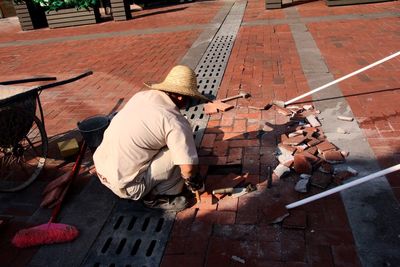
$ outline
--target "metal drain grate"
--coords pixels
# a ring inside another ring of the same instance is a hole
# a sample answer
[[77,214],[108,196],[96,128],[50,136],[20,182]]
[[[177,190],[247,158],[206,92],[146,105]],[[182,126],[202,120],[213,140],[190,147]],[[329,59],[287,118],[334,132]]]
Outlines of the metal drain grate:
[[[199,92],[211,99],[215,99],[230,55],[235,37],[234,35],[217,35],[213,40],[195,70],[197,78],[198,88]],[[204,133],[209,116],[204,114],[203,103],[199,104],[199,101],[193,101],[188,109],[182,111],[182,113],[191,123],[196,145],[199,146]]]
[[149,267],[158,266],[161,260],[167,240],[174,221],[175,213],[163,213],[152,210],[145,209],[138,203],[125,200],[119,200],[117,204],[101,232],[101,235],[97,238],[88,255],[83,266],[92,267],[132,267],[136,266],[145,267]]
[[[211,42],[196,68],[195,72],[197,76],[198,90],[211,99],[215,99],[225,71],[228,61],[242,18],[246,4],[244,1],[235,3],[220,29],[214,38]],[[199,104],[199,101],[193,101],[190,106],[191,107],[181,111],[184,116],[189,120],[192,126],[196,146],[199,146],[203,136],[209,117],[209,116],[204,113],[203,103]]]

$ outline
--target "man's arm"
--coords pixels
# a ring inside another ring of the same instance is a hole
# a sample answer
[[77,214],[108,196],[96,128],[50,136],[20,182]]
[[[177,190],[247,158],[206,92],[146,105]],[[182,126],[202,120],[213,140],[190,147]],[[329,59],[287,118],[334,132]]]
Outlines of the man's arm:
[[189,179],[190,177],[194,177],[196,175],[198,168],[198,166],[197,165],[187,164],[181,164],[183,165],[179,165],[181,170],[181,176],[185,179]]

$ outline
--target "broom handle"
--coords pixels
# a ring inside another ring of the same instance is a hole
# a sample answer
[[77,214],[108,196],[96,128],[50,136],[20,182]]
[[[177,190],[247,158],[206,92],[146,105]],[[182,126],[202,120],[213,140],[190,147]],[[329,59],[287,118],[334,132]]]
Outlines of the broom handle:
[[84,154],[87,148],[87,144],[84,140],[80,150],[80,151],[69,176],[69,180],[60,197],[57,204],[56,205],[53,209],[49,221],[49,223],[53,222],[59,213],[60,209],[61,209],[61,205],[70,185],[72,182],[74,177],[78,174],[82,160],[83,160]]
[[379,177],[383,176],[390,173],[400,170],[400,164],[398,164],[391,167],[366,176],[358,179],[337,187],[331,189],[312,196],[306,198],[296,202],[286,205],[286,209],[291,209],[308,203],[325,197],[335,193],[355,186],[373,179]]
[[313,90],[304,94],[287,101],[284,104],[285,106],[290,104],[305,97],[315,93],[337,83],[338,83],[344,80],[353,76],[382,63],[391,59],[399,55],[400,55],[400,51],[397,52],[391,55],[373,63],[356,71],[353,72],[333,81],[328,83]]

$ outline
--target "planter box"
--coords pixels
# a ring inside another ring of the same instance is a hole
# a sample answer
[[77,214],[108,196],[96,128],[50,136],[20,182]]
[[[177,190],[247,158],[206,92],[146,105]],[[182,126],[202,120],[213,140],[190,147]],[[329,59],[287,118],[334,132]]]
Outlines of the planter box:
[[112,14],[114,21],[122,21],[127,20],[132,18],[130,10],[130,5],[128,0],[110,0]]
[[29,1],[26,1],[26,3],[14,4],[14,7],[21,26],[21,28],[23,31],[36,29],[40,28],[47,27],[47,23],[45,13],[43,9],[39,6],[34,5],[34,4]]
[[70,8],[68,9],[63,9],[56,11],[51,11],[46,14],[48,24],[50,28],[58,28],[76,26],[93,24],[97,23],[99,17],[100,17],[98,9],[88,9],[90,10],[82,9]]
[[268,9],[275,9],[282,8],[282,0],[265,0],[265,8]]
[[383,2],[394,1],[392,0],[325,0],[327,5],[330,6],[348,5],[356,4],[369,3]]

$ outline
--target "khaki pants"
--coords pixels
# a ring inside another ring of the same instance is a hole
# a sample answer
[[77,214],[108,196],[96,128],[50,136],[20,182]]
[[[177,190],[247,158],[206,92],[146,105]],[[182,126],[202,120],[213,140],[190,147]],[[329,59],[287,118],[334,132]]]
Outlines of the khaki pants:
[[146,195],[150,193],[154,195],[173,195],[181,193],[184,185],[184,180],[181,178],[179,166],[173,164],[170,150],[168,148],[164,148],[153,158],[147,170],[138,177],[136,178],[134,183],[126,189],[128,197],[135,200],[143,198]]

